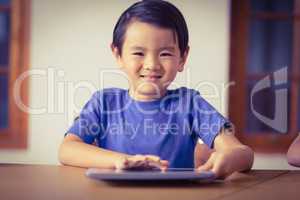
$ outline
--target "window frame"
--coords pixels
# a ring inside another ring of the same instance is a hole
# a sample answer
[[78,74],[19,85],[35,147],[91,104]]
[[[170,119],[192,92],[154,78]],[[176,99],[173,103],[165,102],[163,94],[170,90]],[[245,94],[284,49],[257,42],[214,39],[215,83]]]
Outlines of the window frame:
[[250,20],[250,0],[231,0],[231,13],[230,36],[230,71],[229,73],[230,81],[236,83],[229,89],[229,116],[235,125],[236,126],[237,136],[242,142],[252,147],[255,151],[262,152],[285,153],[293,140],[298,134],[297,120],[298,116],[297,109],[299,105],[298,104],[300,76],[300,9],[300,0],[295,0],[294,6],[296,9],[292,16],[288,16],[284,13],[272,14],[265,12],[258,13],[258,17],[265,19],[286,19],[287,17],[291,17],[293,21],[293,47],[292,64],[291,68],[292,72],[288,77],[291,82],[291,90],[290,102],[289,131],[287,134],[275,134],[271,132],[257,132],[250,134],[245,133],[246,117],[246,80],[250,80],[246,73],[247,55],[247,50],[249,38],[249,33],[248,29]]
[[[18,77],[24,72],[28,70],[29,66],[29,58],[30,26],[31,0],[12,0],[10,6],[1,6],[0,10],[9,10],[11,17],[10,35],[11,33],[10,42],[10,53],[9,64],[7,72],[1,72],[8,74],[8,87],[9,85],[8,94],[8,111],[8,124],[9,122],[8,128],[0,129],[0,149],[23,149],[27,148],[28,122],[28,113],[22,111],[18,107],[13,97],[14,84]],[[22,85],[20,91],[20,96],[23,104],[28,105],[28,81],[27,79],[22,82]]]

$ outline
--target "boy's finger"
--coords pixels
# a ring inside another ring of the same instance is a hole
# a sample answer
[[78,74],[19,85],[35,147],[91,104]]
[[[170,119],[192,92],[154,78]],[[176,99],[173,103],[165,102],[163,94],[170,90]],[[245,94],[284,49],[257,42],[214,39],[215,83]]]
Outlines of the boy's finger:
[[155,162],[159,162],[161,160],[160,157],[153,155],[147,155],[145,156],[147,160],[150,160]]
[[219,164],[218,163],[214,165],[211,171],[220,179],[224,179],[231,174],[230,172],[224,169],[224,167],[223,167]]
[[129,162],[128,158],[125,158],[121,160],[116,162],[115,165],[115,169],[119,170],[126,169],[128,166]]
[[161,160],[161,165],[160,169],[163,171],[166,171],[167,170],[169,166],[169,162],[166,160]]
[[219,167],[217,165],[213,166],[214,167],[210,170],[215,174],[215,176],[222,179],[224,175],[221,174],[220,171]]
[[198,171],[208,171],[212,169],[213,165],[212,161],[209,159],[207,162],[197,168]]
[[147,165],[146,161],[139,160],[133,163],[133,167],[137,167],[140,168],[138,167],[142,168],[146,166]]
[[142,155],[138,154],[132,157],[131,158],[130,160],[134,162],[141,161],[145,161],[146,159],[146,157]]
[[123,169],[129,169],[136,166],[140,165],[140,161],[144,159],[143,158],[141,155],[133,155],[135,156],[131,156],[127,158],[126,159],[123,163]]
[[162,160],[160,161],[161,165],[166,166],[170,165],[168,164],[170,163],[166,160]]
[[160,169],[163,168],[167,168],[168,166],[168,161],[162,160],[157,161],[149,160],[147,162],[148,166],[152,168],[156,168]]

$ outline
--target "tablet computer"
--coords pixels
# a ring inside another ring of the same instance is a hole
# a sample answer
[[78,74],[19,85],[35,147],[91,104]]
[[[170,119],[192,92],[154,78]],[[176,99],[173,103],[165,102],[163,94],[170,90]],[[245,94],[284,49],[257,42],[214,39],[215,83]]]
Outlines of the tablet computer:
[[139,180],[175,180],[203,180],[210,181],[215,179],[215,174],[212,172],[208,171],[204,171],[200,172],[193,169],[169,169],[165,171],[157,170],[121,170],[119,171],[115,170],[99,169],[95,168],[91,168],[86,171],[86,176],[90,177],[90,178],[99,180],[108,181],[115,181],[122,180],[126,181]]

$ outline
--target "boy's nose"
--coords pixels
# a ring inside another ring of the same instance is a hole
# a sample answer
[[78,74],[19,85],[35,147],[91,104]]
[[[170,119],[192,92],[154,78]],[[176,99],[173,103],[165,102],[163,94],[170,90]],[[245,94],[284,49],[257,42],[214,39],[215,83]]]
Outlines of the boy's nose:
[[147,58],[144,63],[144,67],[143,68],[147,70],[156,70],[160,69],[160,64],[157,58],[151,57],[149,58]]

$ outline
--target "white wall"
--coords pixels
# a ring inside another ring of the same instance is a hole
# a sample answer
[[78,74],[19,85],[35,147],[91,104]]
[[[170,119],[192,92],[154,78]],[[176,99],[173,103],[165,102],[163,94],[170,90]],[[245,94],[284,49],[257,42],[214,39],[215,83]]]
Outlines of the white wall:
[[[36,74],[30,77],[30,107],[41,114],[34,113],[30,115],[29,125],[28,150],[0,150],[0,162],[52,164],[57,164],[57,150],[64,133],[70,124],[75,114],[87,100],[93,91],[98,88],[115,86],[122,87],[127,86],[127,81],[121,75],[113,74],[106,75],[103,79],[99,79],[105,70],[118,70],[109,48],[112,37],[112,31],[117,19],[122,11],[135,1],[113,0],[32,0],[31,60],[30,68]],[[224,87],[228,81],[229,25],[229,0],[172,0],[174,4],[178,6],[185,16],[190,32],[190,45],[191,49],[188,63],[186,65],[186,69],[176,80],[176,84],[196,88],[219,110],[226,115],[227,111],[227,91]],[[277,164],[277,168],[286,167],[286,163],[282,158]],[[255,166],[263,167],[264,160],[260,160]],[[104,79],[105,85],[100,83]]]

